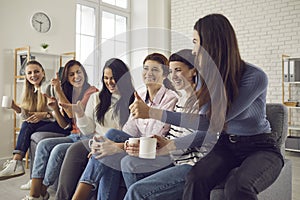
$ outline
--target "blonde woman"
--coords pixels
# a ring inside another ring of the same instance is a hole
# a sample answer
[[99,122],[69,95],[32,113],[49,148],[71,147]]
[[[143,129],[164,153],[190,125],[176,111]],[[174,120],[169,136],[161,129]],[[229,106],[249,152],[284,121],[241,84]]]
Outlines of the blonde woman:
[[[47,105],[47,99],[43,95],[41,91],[41,87],[45,80],[45,72],[41,64],[37,61],[33,60],[28,62],[25,69],[25,78],[26,76],[23,92],[22,102],[20,106],[19,106],[12,100],[12,108],[16,113],[20,114],[24,121],[21,126],[20,132],[17,139],[17,143],[15,148],[13,152],[13,158],[11,161],[7,162],[5,167],[0,173],[0,180],[2,180],[22,175],[25,173],[22,161],[30,145],[30,139],[31,135],[35,132],[51,131],[63,134],[67,134],[69,130],[62,129],[57,122],[53,120],[53,117]],[[48,88],[48,94],[50,91]]]

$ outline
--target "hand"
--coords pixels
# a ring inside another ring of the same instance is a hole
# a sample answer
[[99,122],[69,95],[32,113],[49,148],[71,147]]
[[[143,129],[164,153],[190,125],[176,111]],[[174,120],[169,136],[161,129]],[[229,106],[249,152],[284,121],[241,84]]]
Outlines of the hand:
[[55,78],[52,78],[50,84],[51,82],[51,84],[57,92],[58,89],[59,90],[61,90],[61,83],[59,78],[59,74],[57,71],[56,74]]
[[104,137],[100,137],[96,140],[103,140],[103,142],[100,142],[94,141],[91,147],[92,151],[91,153],[95,156],[96,159],[99,159],[103,157],[111,155],[122,152],[123,150],[118,147],[115,142],[112,141]]
[[59,111],[59,108],[57,100],[55,97],[50,97],[49,95],[45,94],[42,95],[45,96],[47,99],[47,103],[48,107],[52,108],[51,109],[55,111]]
[[128,143],[126,144],[125,142],[124,149],[128,155],[133,156],[134,156],[138,157],[139,155],[139,143],[130,144]]
[[149,118],[149,112],[150,108],[141,98],[137,93],[137,92],[134,93],[135,97],[135,100],[129,107],[131,113],[134,119],[139,118],[145,119]]
[[81,101],[77,101],[77,103],[76,104],[64,103],[59,103],[60,106],[62,106],[62,108],[66,110],[70,110],[73,114],[73,112],[76,113],[77,117],[79,117],[79,118],[84,116],[84,109],[82,104]]
[[157,155],[168,155],[170,151],[175,150],[176,148],[175,144],[173,140],[170,140],[162,136],[156,135],[152,136],[157,139]]
[[25,121],[29,122],[30,123],[37,123],[43,119],[45,115],[43,112],[28,112],[29,116],[30,115]]

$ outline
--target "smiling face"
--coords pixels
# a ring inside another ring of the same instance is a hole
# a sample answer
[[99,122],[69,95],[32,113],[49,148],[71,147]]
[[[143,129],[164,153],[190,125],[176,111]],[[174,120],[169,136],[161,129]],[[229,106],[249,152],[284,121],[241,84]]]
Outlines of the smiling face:
[[83,71],[79,65],[73,65],[73,66],[69,68],[68,73],[68,80],[71,85],[76,88],[81,88],[84,84],[85,80]]
[[174,84],[174,86],[176,90],[181,90],[190,88],[194,84],[193,79],[194,76],[196,76],[196,71],[194,68],[190,69],[185,63],[177,61],[171,61],[169,64],[170,69],[171,79]]
[[36,87],[39,87],[41,83],[41,82],[45,76],[45,72],[43,70],[39,65],[34,64],[30,64],[26,66],[25,73],[26,78],[29,82],[30,83]]
[[112,70],[110,68],[106,67],[104,70],[103,80],[105,85],[106,86],[110,93],[115,94],[113,93],[118,93],[118,89],[114,78],[113,75]]
[[151,60],[147,60],[144,65],[142,74],[144,82],[146,85],[157,84],[162,85],[163,83],[164,78],[163,73],[162,65],[156,61]]

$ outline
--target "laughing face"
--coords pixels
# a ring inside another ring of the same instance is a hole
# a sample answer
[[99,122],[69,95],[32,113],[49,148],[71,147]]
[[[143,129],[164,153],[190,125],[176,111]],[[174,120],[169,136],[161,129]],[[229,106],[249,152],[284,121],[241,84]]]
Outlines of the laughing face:
[[115,94],[113,93],[118,93],[118,89],[114,78],[113,75],[112,70],[110,68],[106,68],[104,69],[104,73],[103,77],[104,83],[107,88],[110,92],[110,93]]
[[196,72],[194,68],[192,69],[190,69],[187,65],[182,62],[176,61],[172,61],[169,63],[170,69],[171,79],[173,83],[176,90],[181,90],[186,89],[190,87],[194,84],[193,82],[193,78],[196,74]]
[[73,65],[73,66],[69,68],[68,75],[68,80],[71,85],[76,88],[80,88],[84,85],[85,79],[84,74],[80,66],[77,65]]
[[45,77],[45,73],[42,68],[38,65],[34,64],[30,64],[26,66],[25,73],[26,78],[29,82],[30,83],[36,87],[39,87],[41,83],[41,82],[44,78]]
[[147,60],[144,65],[143,67],[143,71],[142,73],[144,82],[146,85],[153,84],[158,84],[162,85],[165,77],[163,76],[163,72],[162,65],[156,61],[151,60]]

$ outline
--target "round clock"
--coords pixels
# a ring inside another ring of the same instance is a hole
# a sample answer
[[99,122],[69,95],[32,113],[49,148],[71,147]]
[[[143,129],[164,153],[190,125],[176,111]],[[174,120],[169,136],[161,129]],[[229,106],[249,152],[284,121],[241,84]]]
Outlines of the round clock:
[[39,32],[44,33],[48,32],[50,30],[51,24],[50,18],[45,13],[41,12],[36,12],[31,18],[31,24],[34,29]]

